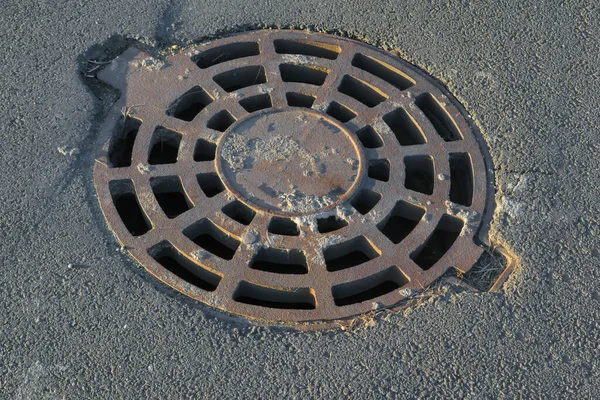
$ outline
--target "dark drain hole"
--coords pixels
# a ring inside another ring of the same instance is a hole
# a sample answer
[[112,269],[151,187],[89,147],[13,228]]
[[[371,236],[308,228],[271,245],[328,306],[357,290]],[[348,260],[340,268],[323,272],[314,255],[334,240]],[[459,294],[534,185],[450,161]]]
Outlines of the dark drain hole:
[[405,146],[423,144],[427,142],[424,135],[420,128],[411,116],[402,107],[383,116],[383,120],[387,124],[394,134],[400,145]]
[[332,287],[332,293],[336,306],[344,306],[359,303],[377,298],[398,289],[408,283],[407,278],[399,271],[397,267],[393,266],[384,270],[362,279],[338,285]]
[[389,97],[378,89],[360,80],[349,75],[345,75],[342,80],[340,86],[338,87],[338,91],[351,97],[366,105],[367,107],[371,108],[376,106],[388,98]]
[[359,130],[357,133],[359,139],[365,148],[378,148],[383,146],[383,141],[377,131],[369,125],[367,125]]
[[424,209],[403,201],[398,201],[390,213],[377,227],[389,240],[395,244],[399,243],[407,237],[416,227],[425,213]]
[[357,68],[361,69],[387,82],[400,90],[404,90],[409,88],[415,84],[415,81],[414,81],[400,71],[386,63],[372,58],[359,53],[356,53],[352,61],[352,65]]
[[315,100],[315,97],[310,95],[299,93],[291,92],[286,93],[286,98],[289,106],[294,107],[298,107],[311,108]]
[[295,82],[309,84],[318,86],[323,85],[328,74],[329,70],[321,68],[302,65],[286,64],[280,64],[279,66],[281,75],[281,79],[285,82]]
[[312,290],[308,288],[298,288],[282,290],[256,285],[242,280],[235,291],[233,297],[235,301],[247,304],[278,309],[293,309],[310,310],[316,308],[316,304],[315,297]]
[[348,225],[348,222],[335,216],[329,216],[331,217],[317,219],[317,228],[320,233],[326,233],[338,230]]
[[249,225],[254,218],[256,213],[253,210],[237,200],[235,200],[222,208],[222,212],[229,217],[238,222],[244,225]]
[[343,123],[347,122],[356,117],[358,115],[347,107],[337,102],[331,102],[326,111],[327,114],[338,120]]
[[256,66],[250,66],[238,68],[221,73],[213,77],[213,80],[226,91],[229,92],[235,91],[245,87],[266,83],[267,81],[265,70],[263,66],[258,65]]
[[213,172],[209,173],[202,173],[197,175],[197,180],[201,189],[205,194],[209,198],[213,197],[225,190],[225,188],[221,180],[217,174]]
[[279,39],[274,41],[274,47],[277,54],[294,54],[318,57],[333,60],[337,59],[338,56],[341,51],[340,47],[324,43],[300,40],[289,40]]
[[127,167],[131,165],[132,161],[132,155],[135,139],[142,122],[140,120],[129,117],[120,120],[116,130],[111,139],[111,142],[108,153],[108,159],[110,167]]
[[299,229],[296,223],[290,219],[286,218],[276,217],[272,217],[269,223],[268,228],[268,232],[275,234],[281,235],[292,236],[298,236],[300,233]]
[[202,110],[214,100],[200,87],[196,86],[184,94],[169,106],[166,114],[185,121],[192,121],[196,116]]
[[238,102],[247,112],[251,113],[262,109],[271,108],[272,106],[272,102],[271,98],[269,94],[262,94],[243,99]]
[[331,272],[347,269],[362,264],[379,256],[380,255],[364,236],[360,236],[345,242],[328,247],[323,252],[326,264],[326,269]]
[[176,162],[182,137],[183,136],[179,133],[160,126],[155,129],[151,142],[151,148],[148,159],[148,163],[152,165],[163,164],[170,164]]
[[229,126],[230,126],[237,120],[226,110],[222,110],[214,115],[208,120],[207,125],[208,128],[222,132],[225,132]]
[[466,206],[471,206],[473,194],[473,169],[470,155],[467,153],[451,153],[449,158],[450,166],[450,171],[451,181],[449,198],[452,202]]
[[431,156],[423,155],[417,156],[409,156],[404,159],[405,169],[405,187],[410,190],[430,195],[433,194],[434,182],[434,170],[433,159]]
[[271,248],[262,248],[253,259],[250,264],[250,268],[263,271],[284,274],[304,274],[308,273],[308,269],[305,256],[303,252],[299,250],[287,250]]
[[452,246],[460,234],[464,224],[463,220],[444,214],[435,229],[422,246],[415,250],[409,257],[422,269],[426,270],[430,269],[436,262],[440,260],[443,256]]
[[216,144],[203,139],[198,139],[195,148],[193,157],[194,161],[198,162],[203,161],[211,161],[215,159],[216,148]]
[[133,236],[139,236],[148,232],[152,226],[146,215],[142,210],[137,197],[132,180],[119,180],[109,182],[109,189],[113,202],[118,213],[125,226]]
[[448,142],[452,141],[461,140],[462,138],[454,121],[440,103],[428,92],[417,97],[416,104],[423,112],[433,125],[436,131],[444,141]]
[[176,276],[192,285],[207,291],[214,291],[220,282],[221,277],[199,266],[188,259],[178,251],[167,241],[159,243],[147,252],[161,265]]
[[233,43],[211,49],[203,52],[198,55],[193,57],[192,61],[196,63],[198,67],[203,69],[225,62],[237,59],[252,56],[260,55],[258,43],[254,42],[241,42],[239,43]]
[[509,263],[508,259],[499,250],[486,249],[479,259],[467,273],[461,274],[462,275],[461,279],[467,284],[480,291],[488,291],[493,287],[500,275],[502,275]]
[[385,182],[389,181],[390,173],[390,162],[385,159],[381,159],[377,160],[370,160],[368,168],[368,176],[373,179]]
[[375,192],[368,189],[362,189],[355,198],[351,201],[351,205],[360,213],[364,215],[373,209],[377,203],[381,200],[382,196],[380,193]]
[[200,247],[216,256],[226,260],[231,260],[233,257],[240,243],[238,240],[227,234],[206,218],[186,228],[183,232],[184,235],[190,239]]
[[150,178],[150,184],[158,203],[168,218],[174,218],[192,208],[192,204],[191,202],[185,193],[180,178],[177,176],[169,176],[165,177]]

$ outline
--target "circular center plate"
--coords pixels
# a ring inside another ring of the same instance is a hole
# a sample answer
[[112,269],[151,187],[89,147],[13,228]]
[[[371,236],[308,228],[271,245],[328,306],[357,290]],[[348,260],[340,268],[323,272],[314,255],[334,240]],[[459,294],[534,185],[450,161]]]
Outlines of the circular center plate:
[[356,144],[342,126],[325,115],[312,111],[285,109],[252,115],[236,123],[221,141],[218,150],[218,167],[227,187],[243,201],[274,214],[293,215],[312,213],[336,204],[344,197],[355,183],[359,172],[359,152]]

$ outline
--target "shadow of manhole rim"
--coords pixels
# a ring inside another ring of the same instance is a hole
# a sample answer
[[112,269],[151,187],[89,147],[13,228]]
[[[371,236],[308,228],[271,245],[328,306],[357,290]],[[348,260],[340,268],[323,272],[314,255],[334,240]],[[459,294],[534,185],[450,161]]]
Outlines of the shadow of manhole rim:
[[441,277],[450,269],[467,274],[483,252],[481,245],[493,208],[492,167],[482,138],[458,102],[434,79],[402,59],[371,46],[352,40],[329,35],[286,30],[249,32],[191,47],[160,61],[131,47],[96,75],[122,93],[101,127],[93,176],[101,209],[112,231],[130,254],[154,276],[183,294],[226,312],[273,323],[331,322],[394,306]]

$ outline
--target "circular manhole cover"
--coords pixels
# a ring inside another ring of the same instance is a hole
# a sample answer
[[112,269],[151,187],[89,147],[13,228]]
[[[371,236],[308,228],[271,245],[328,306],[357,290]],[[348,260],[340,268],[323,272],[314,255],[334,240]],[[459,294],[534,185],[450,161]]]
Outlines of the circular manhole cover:
[[121,90],[121,96],[102,128],[93,178],[103,213],[119,241],[147,270],[174,289],[216,308],[244,316],[275,322],[331,321],[394,305],[434,281],[452,267],[466,273],[483,251],[473,242],[489,211],[490,188],[483,143],[458,104],[438,83],[405,61],[367,45],[333,36],[291,31],[262,31],[244,34],[193,47],[162,61],[131,48],[99,73],[99,78]]

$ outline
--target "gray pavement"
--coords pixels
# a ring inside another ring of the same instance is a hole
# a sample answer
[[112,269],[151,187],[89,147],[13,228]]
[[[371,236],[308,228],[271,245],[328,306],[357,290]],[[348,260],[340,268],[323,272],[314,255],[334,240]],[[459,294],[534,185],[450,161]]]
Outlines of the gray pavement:
[[[554,398],[600,398],[600,225],[600,129],[600,9],[595,1],[328,1],[213,1],[108,0],[102,1],[4,1],[0,29],[0,166],[0,399],[166,398],[464,398],[473,399]],[[414,63],[442,80],[473,115],[489,145],[496,169],[498,210],[492,228],[493,236],[517,255],[521,265],[501,293],[472,293],[449,289],[442,295],[354,331],[309,333],[277,328],[254,327],[204,307],[164,287],[122,253],[100,214],[91,183],[91,153],[103,104],[80,79],[80,61],[88,49],[118,35],[151,44],[181,43],[260,26],[305,28],[343,33],[390,50],[397,49]]]

